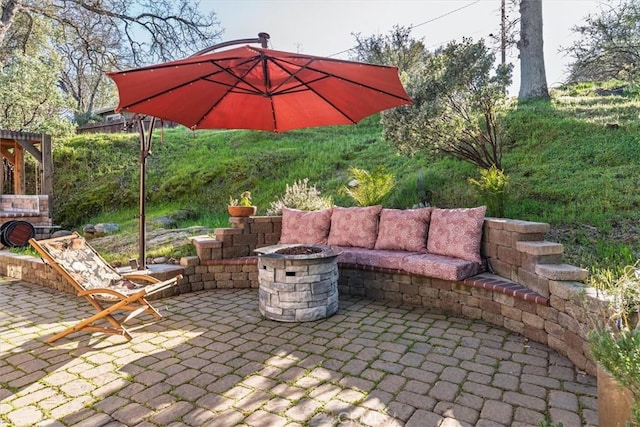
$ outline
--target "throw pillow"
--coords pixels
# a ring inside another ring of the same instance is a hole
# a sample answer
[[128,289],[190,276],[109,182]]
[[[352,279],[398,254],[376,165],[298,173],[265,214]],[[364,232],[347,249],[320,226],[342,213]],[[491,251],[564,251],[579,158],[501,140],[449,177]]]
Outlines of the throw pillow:
[[313,244],[326,245],[329,232],[329,228],[331,223],[332,209],[328,209],[317,211],[305,211],[283,207],[282,212],[282,229],[279,244]]
[[458,258],[481,263],[480,249],[486,205],[475,208],[447,209],[433,209],[431,216],[427,242],[427,249],[430,253]]
[[423,208],[421,209],[410,209],[406,210],[390,209],[382,209],[380,217],[380,221],[378,235],[375,245],[375,249],[394,250],[400,250],[414,252],[427,252],[427,235],[429,227],[429,222],[431,214],[431,208]]
[[381,204],[376,206],[362,207],[334,207],[331,218],[331,226],[328,239],[328,245],[359,247],[369,249],[373,249],[376,241],[378,229],[378,217],[382,208]]

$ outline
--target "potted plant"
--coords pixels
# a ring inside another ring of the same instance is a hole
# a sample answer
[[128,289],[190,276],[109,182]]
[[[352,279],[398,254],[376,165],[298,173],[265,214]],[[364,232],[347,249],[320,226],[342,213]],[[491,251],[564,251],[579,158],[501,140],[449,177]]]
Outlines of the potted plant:
[[252,205],[251,200],[251,194],[249,191],[245,191],[240,195],[240,199],[234,199],[231,195],[230,198],[228,209],[229,214],[234,217],[247,217],[255,215],[258,207]]
[[640,306],[640,269],[637,265],[628,267],[608,292],[611,296],[607,317],[605,322],[589,333],[588,341],[591,354],[598,365],[597,379],[598,385],[599,426],[613,426],[640,425],[640,324],[637,319]]

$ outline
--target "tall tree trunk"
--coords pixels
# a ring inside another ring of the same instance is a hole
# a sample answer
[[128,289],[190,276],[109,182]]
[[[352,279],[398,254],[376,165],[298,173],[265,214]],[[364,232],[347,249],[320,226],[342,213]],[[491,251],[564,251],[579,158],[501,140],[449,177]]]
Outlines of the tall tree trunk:
[[521,0],[520,5],[521,24],[520,39],[518,46],[520,53],[521,80],[518,98],[522,100],[539,98],[550,99],[546,79],[543,48],[542,7],[542,0]]

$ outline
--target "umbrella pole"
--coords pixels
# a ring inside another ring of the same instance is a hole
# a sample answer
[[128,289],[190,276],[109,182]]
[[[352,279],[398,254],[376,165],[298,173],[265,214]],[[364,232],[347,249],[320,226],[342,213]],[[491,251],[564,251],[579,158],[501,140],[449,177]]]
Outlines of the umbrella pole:
[[139,247],[138,270],[146,270],[146,160],[150,153],[153,130],[155,126],[156,117],[151,117],[148,131],[145,134],[144,123],[144,117],[141,117],[139,122],[140,142],[140,188],[139,211],[138,220],[139,218]]

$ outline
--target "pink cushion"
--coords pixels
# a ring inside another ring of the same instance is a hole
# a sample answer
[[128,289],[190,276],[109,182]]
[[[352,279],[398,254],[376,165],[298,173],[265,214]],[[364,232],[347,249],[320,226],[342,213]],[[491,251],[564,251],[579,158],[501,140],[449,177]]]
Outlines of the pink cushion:
[[381,250],[362,250],[357,257],[357,263],[361,266],[368,266],[385,268],[397,270],[402,270],[403,259],[411,255],[418,255],[414,252]]
[[328,244],[331,245],[357,247],[372,249],[376,242],[378,227],[378,217],[382,208],[381,204],[376,206],[362,207],[334,207],[331,218],[331,226],[328,239]]
[[486,210],[486,206],[474,208],[448,209],[432,209],[427,244],[427,248],[429,253],[459,258],[479,263],[481,262],[480,249],[484,217]]
[[375,249],[396,250],[401,250],[415,252],[427,252],[427,234],[429,226],[429,221],[431,213],[431,208],[423,208],[421,209],[398,210],[396,209],[382,209],[380,217],[380,221],[378,235],[375,245]]
[[279,244],[315,244],[326,245],[331,223],[332,209],[328,209],[317,211],[305,211],[283,207],[282,212],[282,229]]
[[481,272],[482,271],[481,264],[462,259],[432,254],[418,254],[416,255],[410,254],[403,258],[401,266],[407,273],[446,280],[455,281],[463,280]]

